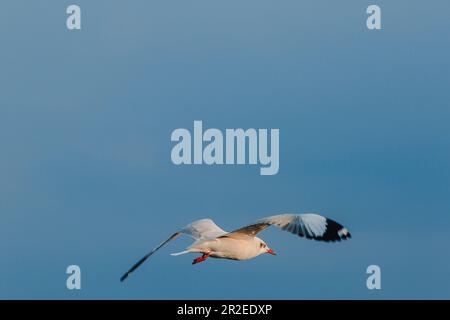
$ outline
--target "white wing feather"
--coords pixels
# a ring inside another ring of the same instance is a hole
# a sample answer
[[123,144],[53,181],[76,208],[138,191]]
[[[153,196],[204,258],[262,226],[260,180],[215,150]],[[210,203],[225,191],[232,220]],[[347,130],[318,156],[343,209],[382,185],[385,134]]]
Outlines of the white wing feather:
[[[135,270],[143,263],[152,255],[158,250],[170,241],[175,239],[182,234],[185,234],[193,238],[198,241],[204,239],[216,238],[228,233],[222,229],[215,224],[211,219],[202,219],[193,222],[189,224],[179,231],[178,231],[173,234],[166,240],[153,249],[135,264],[122,276],[120,280],[123,281]],[[177,254],[183,254],[189,251],[184,251]]]
[[216,238],[228,233],[222,229],[215,224],[212,219],[202,219],[196,221],[189,224],[180,231],[181,232],[190,236],[196,240],[214,238]]

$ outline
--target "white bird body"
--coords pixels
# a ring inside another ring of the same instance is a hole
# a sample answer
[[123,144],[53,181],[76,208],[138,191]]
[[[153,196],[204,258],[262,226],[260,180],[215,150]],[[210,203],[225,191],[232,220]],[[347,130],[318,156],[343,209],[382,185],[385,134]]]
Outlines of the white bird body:
[[204,261],[209,257],[236,260],[247,260],[258,256],[264,253],[275,255],[274,251],[268,247],[264,241],[255,235],[273,225],[302,237],[315,240],[328,242],[345,240],[351,237],[349,231],[337,222],[317,214],[308,213],[310,214],[284,214],[267,217],[259,220],[252,224],[243,227],[231,232],[227,232],[220,228],[210,219],[203,219],[193,222],[177,232],[151,251],[140,260],[127,272],[122,276],[121,281],[125,280],[131,272],[132,272],[154,253],[167,243],[172,240],[183,234],[189,235],[196,241],[184,251],[172,254],[175,256],[188,253],[202,253],[203,255],[192,262],[195,264]]
[[[256,237],[250,237],[239,239],[228,237],[220,237],[222,238],[209,239],[196,241],[190,246],[187,249],[184,253],[205,253],[214,258],[220,258],[236,260],[248,260],[266,252],[261,250],[260,249],[260,244],[262,240]],[[171,254],[175,256],[179,254]]]

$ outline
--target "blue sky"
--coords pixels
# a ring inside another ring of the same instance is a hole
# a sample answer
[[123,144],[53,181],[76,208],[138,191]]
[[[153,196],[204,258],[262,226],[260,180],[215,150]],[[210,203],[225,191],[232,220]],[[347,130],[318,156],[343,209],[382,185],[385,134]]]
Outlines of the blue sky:
[[[450,58],[448,1],[280,1],[102,1],[76,1],[82,8],[82,30],[73,32],[65,29],[66,8],[72,1],[10,1],[2,1],[0,13],[0,151],[0,298],[123,299],[211,298],[323,299],[450,298],[449,214],[450,140]],[[199,218],[210,217],[227,231],[268,215],[286,212],[319,212],[348,226],[354,238],[346,243],[326,244],[301,239],[273,228],[260,235],[278,252],[278,256],[265,255],[246,262],[212,260],[192,267],[193,254],[173,258],[169,253],[180,251],[191,242],[185,238],[171,243],[122,284],[119,276],[146,252],[182,226]],[[276,176],[259,176],[259,166],[174,166],[170,159],[170,133],[177,128],[192,128],[194,120],[201,120],[206,128],[280,128],[280,170]],[[370,4],[381,5],[383,30],[372,32],[365,27],[365,8]],[[78,264],[82,271],[82,291],[66,290],[66,269],[69,264]],[[366,268],[375,263],[382,269],[382,290],[373,292],[366,288]]]

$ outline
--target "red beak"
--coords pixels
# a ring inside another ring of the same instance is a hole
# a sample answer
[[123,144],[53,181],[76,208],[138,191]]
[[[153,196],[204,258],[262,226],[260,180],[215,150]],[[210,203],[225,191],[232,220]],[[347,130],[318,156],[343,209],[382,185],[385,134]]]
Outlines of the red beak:
[[267,253],[274,255],[276,255],[275,251],[271,249],[269,249],[268,248]]

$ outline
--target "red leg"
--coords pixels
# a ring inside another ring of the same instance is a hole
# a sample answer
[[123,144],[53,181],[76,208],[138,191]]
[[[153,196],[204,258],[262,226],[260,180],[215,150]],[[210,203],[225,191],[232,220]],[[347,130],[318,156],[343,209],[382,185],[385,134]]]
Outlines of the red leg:
[[203,254],[202,256],[195,259],[194,259],[192,263],[193,265],[204,261],[209,257],[209,254],[205,254],[207,253]]

